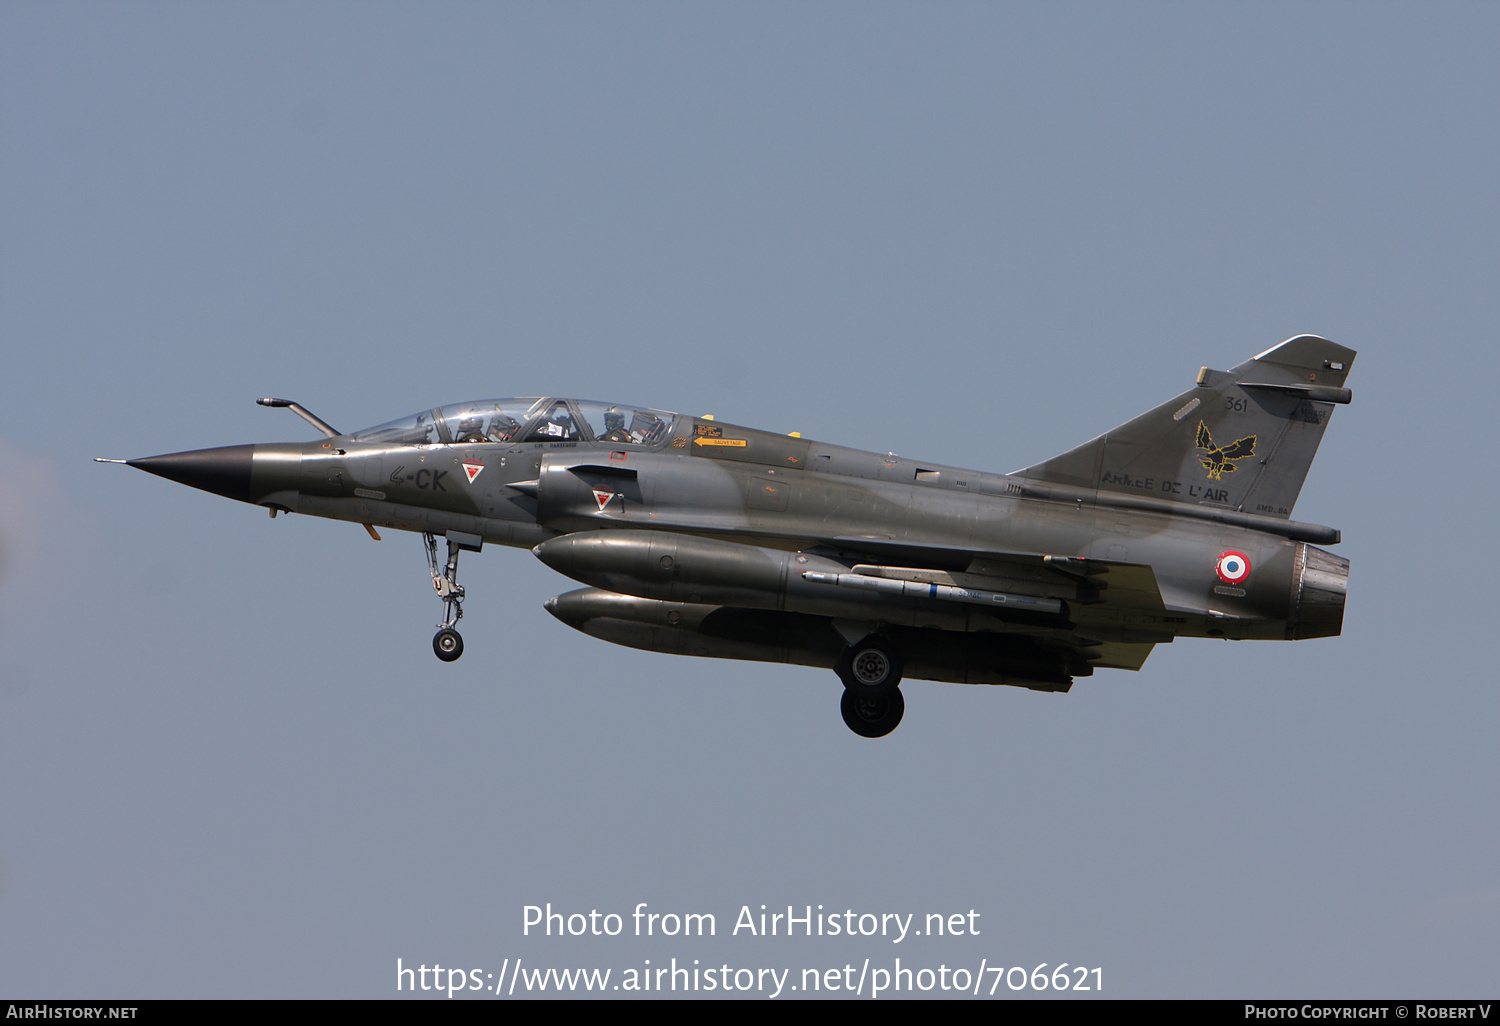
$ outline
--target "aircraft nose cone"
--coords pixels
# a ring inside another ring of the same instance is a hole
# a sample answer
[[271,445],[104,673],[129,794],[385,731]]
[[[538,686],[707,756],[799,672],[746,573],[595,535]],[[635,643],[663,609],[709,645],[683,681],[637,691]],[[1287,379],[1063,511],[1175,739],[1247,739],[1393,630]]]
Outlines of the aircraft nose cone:
[[254,445],[238,445],[168,454],[125,461],[128,465],[176,482],[241,501],[251,501],[251,475]]

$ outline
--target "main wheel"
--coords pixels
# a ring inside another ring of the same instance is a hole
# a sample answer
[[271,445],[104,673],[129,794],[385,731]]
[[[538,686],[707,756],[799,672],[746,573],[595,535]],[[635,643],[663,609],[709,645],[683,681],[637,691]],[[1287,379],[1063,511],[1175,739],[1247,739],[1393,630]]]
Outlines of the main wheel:
[[904,714],[904,698],[899,688],[894,688],[885,694],[874,695],[846,688],[841,699],[841,712],[846,725],[854,732],[862,737],[873,738],[885,736],[898,726]]
[[902,679],[903,666],[899,655],[894,648],[883,640],[871,637],[849,646],[844,650],[835,666],[835,670],[846,688],[870,695],[883,695],[894,691]]
[[463,653],[463,640],[457,631],[451,628],[443,628],[437,632],[433,639],[433,649],[439,659],[446,662],[456,661]]

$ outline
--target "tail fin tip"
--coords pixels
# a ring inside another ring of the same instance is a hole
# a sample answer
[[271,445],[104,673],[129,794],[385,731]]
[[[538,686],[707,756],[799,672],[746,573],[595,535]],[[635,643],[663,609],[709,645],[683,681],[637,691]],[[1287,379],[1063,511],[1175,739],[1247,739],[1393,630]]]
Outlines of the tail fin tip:
[[1268,349],[1235,368],[1235,372],[1245,372],[1253,368],[1263,371],[1273,368],[1292,376],[1296,381],[1332,387],[1343,387],[1357,352],[1317,335],[1305,334],[1296,336]]

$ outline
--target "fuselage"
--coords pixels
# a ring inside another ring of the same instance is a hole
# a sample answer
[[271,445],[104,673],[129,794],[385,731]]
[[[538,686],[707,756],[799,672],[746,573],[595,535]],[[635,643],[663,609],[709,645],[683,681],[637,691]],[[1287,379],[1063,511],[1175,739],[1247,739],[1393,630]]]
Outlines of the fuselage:
[[443,406],[345,435],[289,399],[260,399],[261,405],[289,408],[326,436],[314,443],[245,445],[120,461],[185,484],[280,511],[335,519],[422,534],[433,587],[445,605],[432,650],[445,663],[461,657],[465,588],[457,582],[459,555],[488,543],[529,548],[544,564],[587,586],[545,602],[556,619],[595,638],[653,652],[831,667],[844,686],[839,708],[846,725],[864,738],[888,735],[904,715],[903,678],[1064,691],[1099,668],[1139,670],[1155,646],[1182,636],[1302,640],[1341,633],[1349,562],[1316,546],[1340,541],[1337,530],[1288,519],[1335,407],[1353,401],[1346,382],[1356,352],[1318,336],[1299,334],[1224,372],[1201,367],[1191,388],[1117,427],[1038,464],[1003,475],[871,452],[652,409],[561,398],[496,399]]
[[[949,631],[1079,632],[1108,642],[1164,642],[1176,636],[1272,639],[1338,633],[1343,591],[1314,604],[1304,601],[1309,558],[1325,574],[1346,574],[1348,564],[1306,543],[1337,540],[1336,532],[1310,525],[1158,499],[1071,491],[1003,475],[855,449],[688,416],[665,414],[648,441],[621,429],[613,441],[597,437],[579,403],[552,399],[535,402],[533,410],[569,405],[571,437],[495,441],[476,431],[463,442],[455,429],[392,441],[365,441],[375,430],[308,443],[241,446],[132,461],[144,469],[277,510],[420,533],[473,537],[492,544],[534,548],[559,536],[604,531],[660,532],[801,557],[803,574],[811,558],[824,576],[875,561],[888,568],[914,566],[928,574],[918,580],[960,587],[985,582],[984,553],[1028,555],[1150,567],[1161,601],[1118,606],[1088,594],[1089,577],[999,570],[1007,593],[1065,600],[1068,611],[1056,623],[967,603],[824,587],[787,581],[761,607]],[[632,586],[631,553],[615,552],[616,569],[572,557],[570,577],[648,599],[661,590]],[[717,596],[711,582],[681,597],[756,608],[728,582]],[[214,478],[182,476],[191,456],[207,467],[216,452],[223,464]],[[1225,553],[1237,553],[1247,564],[1242,579],[1227,578],[1217,565]],[[712,561],[715,550],[687,542],[689,557]],[[179,467],[152,466],[177,458]]]

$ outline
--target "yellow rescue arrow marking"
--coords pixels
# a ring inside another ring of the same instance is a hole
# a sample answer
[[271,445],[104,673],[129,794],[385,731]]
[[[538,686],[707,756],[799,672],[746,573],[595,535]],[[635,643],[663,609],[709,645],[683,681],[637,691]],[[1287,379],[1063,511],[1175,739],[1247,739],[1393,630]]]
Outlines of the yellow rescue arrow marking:
[[705,446],[716,446],[745,447],[747,444],[747,440],[739,439],[731,439],[704,437],[698,437],[694,439],[694,445]]

